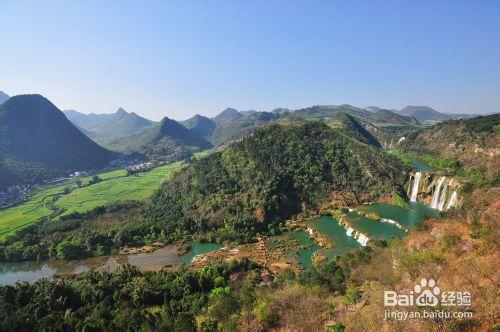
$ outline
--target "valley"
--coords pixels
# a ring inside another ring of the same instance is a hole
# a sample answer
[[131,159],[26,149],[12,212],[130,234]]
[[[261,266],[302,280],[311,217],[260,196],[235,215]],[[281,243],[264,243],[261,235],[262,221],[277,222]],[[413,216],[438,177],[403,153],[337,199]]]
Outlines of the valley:
[[[109,300],[107,306],[123,306],[114,300],[122,296],[135,299],[128,311],[150,310],[158,313],[153,324],[161,324],[167,316],[184,317],[201,327],[207,319],[221,325],[241,324],[244,316],[252,317],[263,327],[287,326],[293,329],[303,329],[302,323],[281,310],[279,300],[293,308],[295,299],[309,303],[308,316],[314,318],[310,323],[319,328],[326,325],[355,326],[350,314],[355,311],[369,320],[381,293],[379,287],[398,287],[431,270],[439,275],[436,265],[444,269],[464,269],[457,257],[468,254],[478,259],[492,260],[497,240],[494,233],[498,201],[493,195],[498,185],[497,157],[499,115],[423,125],[414,117],[383,110],[375,112],[346,105],[318,106],[292,111],[242,113],[228,108],[212,119],[198,115],[183,123],[165,117],[160,123],[151,123],[129,136],[110,138],[105,145],[125,160],[149,160],[138,164],[126,162],[122,169],[105,171],[90,168],[81,175],[50,185],[38,185],[21,204],[0,211],[0,284],[0,302],[9,300],[3,292],[28,287],[30,293],[58,286],[83,298],[82,288],[97,289],[103,282],[115,285],[107,289],[113,300],[96,299],[77,308],[88,314],[92,306]],[[467,286],[472,292],[483,292],[495,283],[483,280],[482,286]],[[489,281],[497,278],[495,271],[478,269]],[[88,131],[89,122],[81,122],[70,130]],[[221,295],[231,296],[232,308],[225,307]],[[379,261],[392,269],[380,270],[372,265]],[[323,308],[334,321],[312,308]],[[27,309],[16,304],[4,311]],[[387,322],[388,326],[397,327],[399,322]],[[125,111],[118,111],[119,116],[129,117]],[[142,324],[144,317],[141,313],[136,319]],[[19,324],[6,318],[4,324]],[[431,329],[440,322],[429,321]],[[87,116],[73,113],[82,121]],[[137,298],[137,292],[151,292]],[[492,307],[487,302],[475,306]],[[472,319],[461,324],[477,324]],[[491,321],[486,312],[481,318]],[[177,306],[171,313],[167,306]],[[247,304],[245,296],[253,298]]]

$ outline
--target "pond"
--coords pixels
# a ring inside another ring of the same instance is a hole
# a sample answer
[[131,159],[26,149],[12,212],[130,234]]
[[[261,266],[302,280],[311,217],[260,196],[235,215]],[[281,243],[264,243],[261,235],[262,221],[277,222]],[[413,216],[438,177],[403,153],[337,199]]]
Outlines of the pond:
[[309,268],[312,264],[312,254],[322,248],[305,232],[292,230],[285,232],[281,235],[273,237],[267,244],[270,249],[274,249],[281,246],[285,248],[284,255],[286,260],[292,262],[299,267],[304,268]]
[[416,171],[430,172],[434,169],[423,161],[422,160],[409,157],[408,158],[412,161],[413,167]]
[[369,218],[363,215],[356,212],[347,212],[347,217],[354,227],[354,229],[361,232],[371,238],[382,240],[389,240],[390,238],[403,236],[407,233],[395,225],[386,222],[378,221]]
[[195,243],[191,243],[191,247],[187,254],[182,257],[182,261],[184,264],[188,264],[192,261],[195,256],[217,250],[223,248],[223,245],[215,243],[209,243],[193,242]]

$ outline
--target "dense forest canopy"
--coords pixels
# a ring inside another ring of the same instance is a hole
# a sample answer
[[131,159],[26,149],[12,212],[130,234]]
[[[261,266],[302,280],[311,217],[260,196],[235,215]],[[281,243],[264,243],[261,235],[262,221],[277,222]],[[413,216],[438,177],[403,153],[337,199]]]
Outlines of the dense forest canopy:
[[402,186],[405,180],[405,169],[400,161],[369,146],[348,137],[339,130],[334,130],[319,122],[307,122],[303,124],[272,125],[257,131],[249,137],[233,144],[225,150],[196,161],[162,186],[152,197],[151,204],[146,210],[146,216],[154,220],[169,220],[191,232],[216,229],[219,237],[242,237],[246,240],[257,232],[273,228],[285,219],[303,211],[317,209],[326,202],[347,198],[354,202],[364,202],[397,192],[403,194]]

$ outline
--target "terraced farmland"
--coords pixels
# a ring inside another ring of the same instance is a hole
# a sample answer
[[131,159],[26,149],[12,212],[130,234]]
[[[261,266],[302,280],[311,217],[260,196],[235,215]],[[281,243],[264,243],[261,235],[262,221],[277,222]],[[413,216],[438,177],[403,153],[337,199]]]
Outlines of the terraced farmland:
[[123,200],[146,200],[160,185],[161,181],[170,177],[173,173],[181,168],[183,162],[178,162],[158,167],[147,173],[141,173],[136,176],[126,176],[126,170],[120,170],[99,174],[102,181],[93,185],[87,186],[90,177],[82,179],[84,186],[78,189],[75,178],[58,185],[42,189],[21,205],[0,211],[0,241],[21,228],[29,225],[43,218],[56,218],[74,212],[86,212],[96,207]]

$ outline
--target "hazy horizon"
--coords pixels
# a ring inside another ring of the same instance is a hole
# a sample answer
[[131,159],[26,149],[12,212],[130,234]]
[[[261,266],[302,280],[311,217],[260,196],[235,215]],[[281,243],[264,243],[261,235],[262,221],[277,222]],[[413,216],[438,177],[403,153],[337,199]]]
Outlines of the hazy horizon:
[[110,114],[121,108],[156,121],[166,116],[178,120],[185,120],[196,114],[213,117],[229,106],[241,111],[249,110],[266,111],[279,107],[295,109],[316,105],[335,105],[348,104],[363,108],[369,106],[399,110],[408,105],[425,105],[444,113],[488,114],[500,111],[500,0],[465,1],[457,0],[406,2],[394,0],[368,2],[357,0],[350,1],[288,2],[283,1],[217,2],[150,1],[146,4],[127,1],[117,3],[48,1],[44,2],[3,0],[0,5],[0,90],[10,95],[38,93],[46,97],[62,110],[73,109],[82,113]]
[[[100,113],[92,112],[83,112],[76,109],[68,108],[70,109],[64,109],[60,107],[51,100],[45,96],[44,96],[52,102],[63,112],[68,111],[76,111],[76,112],[88,115],[92,114],[99,115],[107,115],[116,113],[120,109],[122,109],[128,113],[135,113],[140,116],[154,121],[159,121],[165,117],[168,117],[177,121],[181,121],[186,120],[197,114],[211,118],[212,118],[229,108],[235,109],[240,112],[251,111],[270,112],[277,108],[285,108],[289,109],[293,111],[300,109],[300,108],[282,107],[277,107],[273,109],[259,110],[254,108],[244,109],[237,109],[231,106],[228,106],[220,110],[214,114],[208,115],[201,113],[196,113],[192,115],[187,118],[176,118],[172,117],[167,114],[162,116],[158,113],[159,119],[152,119],[144,115],[139,112],[129,110],[124,107],[119,106],[113,111]],[[378,107],[377,105],[361,106],[354,105],[346,103],[340,104],[321,104],[321,106],[333,106],[348,105],[356,107],[363,109],[370,107]],[[408,106],[418,106],[416,107],[424,106],[429,107],[439,112],[439,110],[437,110],[431,106],[427,105],[405,105]],[[399,111],[402,109],[388,108],[380,108],[385,109]],[[314,106],[316,106],[319,104],[312,104],[302,107],[303,108]],[[10,97],[14,96],[0,89],[0,91],[6,93]],[[455,113],[458,114],[473,114],[471,113]],[[447,114],[452,114],[454,113],[440,112]],[[485,115],[491,113],[484,113]]]

